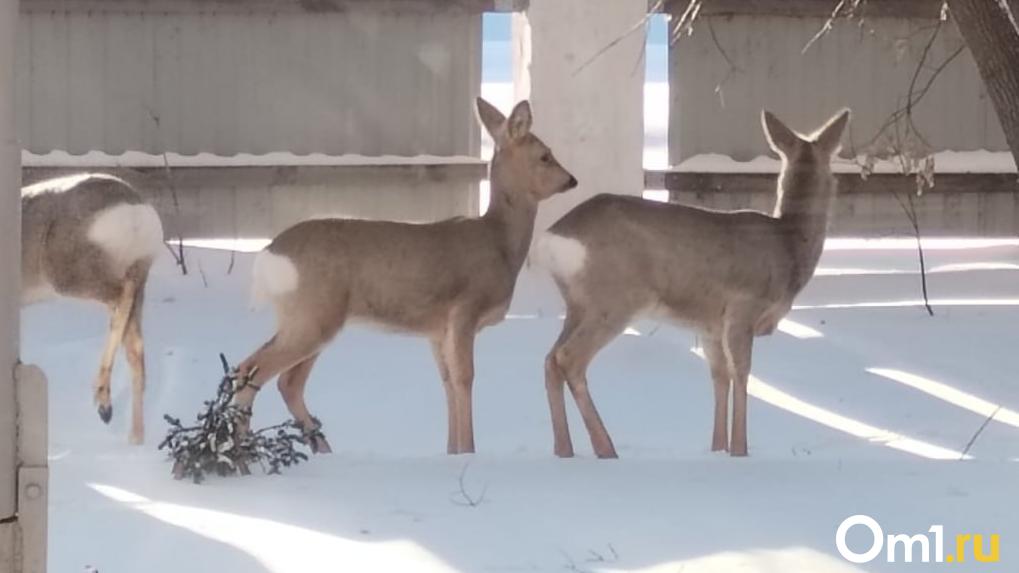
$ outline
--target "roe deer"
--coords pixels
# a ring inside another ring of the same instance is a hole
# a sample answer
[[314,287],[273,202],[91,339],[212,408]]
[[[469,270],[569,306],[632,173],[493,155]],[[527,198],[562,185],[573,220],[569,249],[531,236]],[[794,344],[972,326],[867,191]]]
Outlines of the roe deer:
[[[564,326],[545,362],[546,387],[553,425],[555,454],[566,458],[573,455],[564,402],[564,381],[568,384],[590,436],[596,456],[614,459],[617,453],[589,394],[586,371],[595,354],[624,330],[630,320],[645,314],[686,325],[701,335],[714,384],[715,409],[712,451],[727,450],[734,456],[747,455],[746,419],[747,385],[754,337],[771,333],[811,277],[821,254],[837,185],[829,166],[851,114],[845,109],[809,137],[796,134],[769,112],[762,112],[762,123],[769,143],[782,159],[773,216],[754,211],[721,212],[624,196],[598,195],[570,211],[543,234],[536,248],[536,262],[550,270],[567,306]],[[727,439],[730,384],[733,390],[732,443]]]
[[532,117],[528,102],[518,103],[507,120],[496,108],[479,98],[476,105],[480,120],[496,143],[490,167],[491,201],[488,211],[481,218],[456,218],[428,224],[339,219],[308,220],[283,231],[255,258],[253,294],[258,299],[271,299],[277,315],[277,333],[238,367],[238,375],[252,378],[235,396],[238,406],[249,409],[258,388],[279,373],[278,387],[288,408],[309,437],[313,452],[324,453],[331,451],[304,402],[304,385],[320,352],[350,318],[429,338],[446,394],[448,413],[447,453],[474,452],[471,393],[474,374],[473,352],[476,333],[482,328],[504,320],[519,272],[529,249],[539,201],[577,186],[577,180],[556,161],[548,147],[530,132]]
[[121,179],[103,174],[83,174],[42,181],[22,189],[22,304],[27,305],[56,295],[98,301],[109,308],[111,319],[95,385],[94,397],[100,419],[108,424],[112,417],[110,386],[111,371],[117,349],[123,342],[127,361],[132,370],[132,416],[129,442],[141,444],[144,438],[143,397],[145,382],[144,346],[141,323],[144,292],[150,267],[164,247],[161,221],[155,209],[144,201],[134,189]]

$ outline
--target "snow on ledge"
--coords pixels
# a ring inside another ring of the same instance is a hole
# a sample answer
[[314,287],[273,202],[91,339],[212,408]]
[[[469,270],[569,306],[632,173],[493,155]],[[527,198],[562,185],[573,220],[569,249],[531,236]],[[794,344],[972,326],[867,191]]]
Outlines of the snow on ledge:
[[[975,151],[943,151],[935,154],[935,173],[1017,173],[1017,168],[1010,152]],[[778,159],[766,156],[759,156],[749,161],[737,161],[729,156],[712,153],[694,155],[670,170],[680,172],[707,173],[778,173],[781,165]],[[863,159],[861,155],[858,163],[846,158],[837,158],[833,164],[833,173],[859,173]],[[874,172],[897,174],[902,173],[899,164],[891,160],[882,160],[875,165]]]
[[[286,152],[274,152],[258,155],[243,153],[230,156],[221,156],[203,152],[195,155],[183,155],[176,153],[167,153],[165,160],[171,167],[247,167],[310,166],[403,166],[426,165],[484,165],[484,161],[480,157],[460,156],[434,156],[430,155],[404,156],[383,155],[379,156],[347,155],[334,156],[317,153],[302,155]],[[164,156],[136,151],[128,151],[119,155],[112,155],[99,151],[92,151],[79,155],[74,155],[65,151],[55,150],[41,155],[22,150],[22,167],[35,167],[112,168],[118,167],[139,168],[164,168]]]

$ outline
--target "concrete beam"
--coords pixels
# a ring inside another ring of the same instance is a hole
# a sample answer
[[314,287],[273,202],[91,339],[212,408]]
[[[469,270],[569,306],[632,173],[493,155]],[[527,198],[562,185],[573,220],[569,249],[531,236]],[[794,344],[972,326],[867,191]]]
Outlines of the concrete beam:
[[[838,0],[711,0],[703,3],[700,15],[708,16],[741,14],[779,16],[806,17],[830,16]],[[862,5],[860,13],[864,18],[872,17],[939,18],[942,0],[870,0]],[[691,0],[648,0],[649,10],[657,10],[673,14],[683,14]]]
[[22,11],[92,12],[165,13],[268,12],[272,13],[293,12],[344,12],[352,10],[409,13],[433,13],[438,11],[478,13],[485,12],[513,12],[526,9],[530,0],[214,0],[210,1],[202,0],[22,0]]
[[528,10],[514,16],[514,76],[517,99],[530,99],[535,117],[535,133],[550,146],[562,164],[576,176],[580,183],[577,189],[546,202],[541,208],[536,229],[543,230],[578,203],[596,194],[605,192],[638,195],[643,191],[643,141],[644,35],[631,31],[646,16],[647,0],[531,0]]
[[[579,181],[579,188],[546,201],[539,210],[535,227],[536,236],[576,205],[598,193],[641,195],[643,188],[643,141],[644,35],[634,28],[646,17],[647,0],[531,0],[528,9],[513,16],[515,99],[530,99],[534,115],[534,132],[549,145],[559,160]],[[555,314],[561,311],[560,298],[545,272],[528,264],[523,273],[529,278],[519,281],[511,312],[524,313]]]

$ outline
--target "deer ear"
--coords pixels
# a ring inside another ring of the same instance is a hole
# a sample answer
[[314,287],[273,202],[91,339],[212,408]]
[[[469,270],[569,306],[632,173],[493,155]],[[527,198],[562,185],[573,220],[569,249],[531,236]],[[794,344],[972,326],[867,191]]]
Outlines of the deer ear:
[[819,147],[830,155],[837,153],[840,147],[840,142],[845,129],[849,122],[851,115],[850,109],[843,109],[831,119],[813,135],[812,139],[816,142]]
[[788,128],[785,124],[769,111],[765,110],[762,113],[762,123],[763,129],[769,144],[772,149],[781,155],[787,156],[791,155],[797,143],[801,141],[798,135]]
[[514,108],[507,122],[508,135],[511,140],[515,140],[523,137],[529,133],[532,125],[532,114],[530,106],[527,101],[521,101]]
[[498,109],[479,96],[476,101],[478,116],[482,124],[493,139],[498,142],[503,134],[504,126],[506,122],[506,118]]

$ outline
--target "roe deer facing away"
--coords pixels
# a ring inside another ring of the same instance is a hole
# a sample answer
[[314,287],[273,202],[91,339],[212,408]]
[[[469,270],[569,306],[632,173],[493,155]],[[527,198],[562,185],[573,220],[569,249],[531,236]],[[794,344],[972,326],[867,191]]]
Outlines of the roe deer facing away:
[[[553,425],[555,454],[566,458],[573,455],[564,402],[564,382],[568,384],[599,458],[614,458],[617,454],[589,393],[586,370],[597,352],[622,332],[633,318],[645,315],[685,325],[700,333],[714,385],[715,407],[712,451],[727,450],[734,456],[747,455],[746,419],[748,378],[754,337],[771,333],[811,277],[821,254],[837,185],[829,166],[851,114],[844,109],[810,137],[796,134],[766,110],[761,119],[769,143],[782,159],[773,216],[754,211],[721,212],[624,196],[599,195],[573,209],[542,235],[536,249],[537,262],[550,270],[567,306],[564,326],[545,362],[546,387]],[[730,385],[733,393],[732,442],[727,441]]]
[[[458,218],[427,224],[338,219],[308,220],[283,231],[255,258],[253,296],[272,301],[277,315],[277,333],[237,368],[242,377],[253,373],[250,383],[237,393],[237,405],[250,409],[257,389],[279,373],[278,387],[291,414],[308,434],[319,426],[308,410],[303,397],[306,380],[321,350],[349,320],[359,320],[429,338],[446,394],[448,413],[447,453],[474,452],[471,394],[474,375],[473,350],[477,331],[503,320],[514,290],[516,278],[529,249],[539,201],[575,187],[578,181],[557,162],[548,147],[530,132],[532,118],[529,103],[519,102],[508,119],[480,97],[476,105],[481,122],[497,144],[490,168],[491,202],[487,213],[479,218]],[[314,453],[330,452],[329,444],[317,433],[312,433],[311,446]]]
[[141,324],[144,292],[150,267],[163,248],[163,230],[158,213],[125,182],[112,176],[100,174],[84,174],[43,181],[22,189],[22,304],[26,305],[57,295],[97,301],[107,306],[112,315],[95,385],[94,397],[100,418],[108,424],[112,416],[110,385],[111,370],[117,349],[123,343],[127,360],[132,370],[132,416],[129,440],[136,445],[144,440],[143,397],[145,382],[144,345]]

